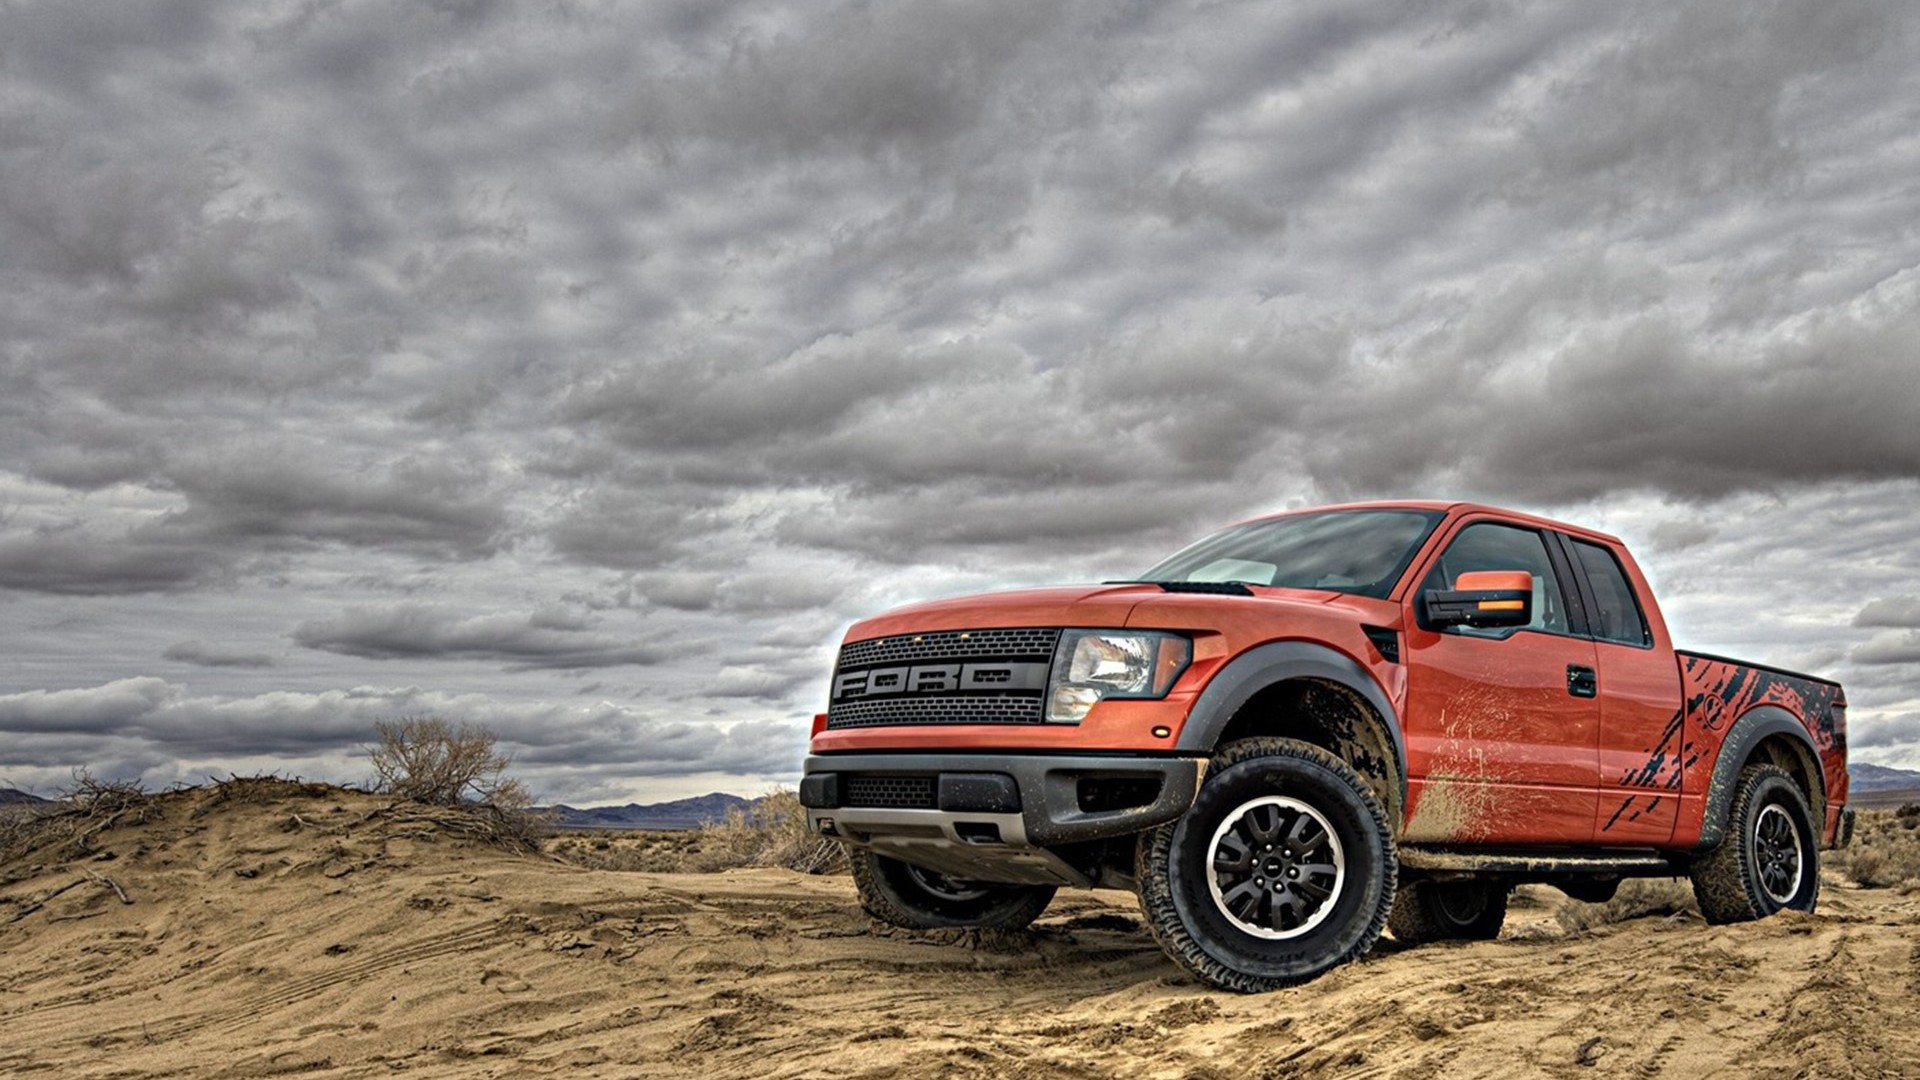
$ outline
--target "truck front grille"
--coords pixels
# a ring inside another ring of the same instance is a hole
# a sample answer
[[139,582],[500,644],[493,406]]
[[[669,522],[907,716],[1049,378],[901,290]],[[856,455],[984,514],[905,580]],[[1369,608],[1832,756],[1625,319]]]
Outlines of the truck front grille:
[[1051,628],[1028,628],[937,632],[865,640],[844,645],[839,656],[839,669],[843,670],[909,662],[979,659],[1033,660],[1050,661],[1062,631]]
[[1052,627],[965,631],[943,631],[854,642],[843,647],[835,673],[827,723],[829,729],[900,725],[965,724],[1036,724],[1044,721],[1044,697],[1050,665],[1061,631]]

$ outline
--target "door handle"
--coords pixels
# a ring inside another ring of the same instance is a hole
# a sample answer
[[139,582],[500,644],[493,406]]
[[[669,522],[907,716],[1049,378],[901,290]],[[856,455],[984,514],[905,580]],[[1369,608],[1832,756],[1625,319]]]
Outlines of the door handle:
[[1597,673],[1592,667],[1570,663],[1567,667],[1567,692],[1574,697],[1593,698],[1597,696]]

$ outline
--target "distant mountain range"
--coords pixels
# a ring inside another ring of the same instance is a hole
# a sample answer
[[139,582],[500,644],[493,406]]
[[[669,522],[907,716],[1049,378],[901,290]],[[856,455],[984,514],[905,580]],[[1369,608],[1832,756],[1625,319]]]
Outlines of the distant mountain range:
[[28,793],[9,788],[0,788],[0,805],[43,805],[52,801]]
[[1849,765],[1852,791],[1868,792],[1892,790],[1920,790],[1920,772],[1856,762]]
[[691,829],[724,821],[730,810],[746,810],[751,804],[749,800],[726,793],[711,793],[706,795],[656,804],[629,803],[625,805],[578,808],[562,804],[543,808],[554,815],[553,825],[558,828],[638,829],[665,830]]
[[1894,808],[1910,803],[1920,803],[1920,772],[1863,763],[1853,763],[1849,765],[1850,781],[1848,804],[1861,809],[1885,809]]

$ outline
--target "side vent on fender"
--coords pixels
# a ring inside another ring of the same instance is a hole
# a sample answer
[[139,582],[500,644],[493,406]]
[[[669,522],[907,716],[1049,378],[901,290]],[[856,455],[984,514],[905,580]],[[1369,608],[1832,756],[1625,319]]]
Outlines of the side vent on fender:
[[1401,658],[1399,634],[1391,628],[1367,625],[1363,625],[1362,630],[1383,658],[1392,663],[1399,663]]

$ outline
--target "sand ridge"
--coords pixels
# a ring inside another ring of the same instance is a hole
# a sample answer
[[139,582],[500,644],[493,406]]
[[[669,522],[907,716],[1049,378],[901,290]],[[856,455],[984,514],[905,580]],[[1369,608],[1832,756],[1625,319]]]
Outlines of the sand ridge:
[[1209,992],[1184,979],[1151,943],[1130,895],[1066,892],[1030,932],[913,934],[876,925],[860,914],[847,879],[764,869],[686,875],[588,870],[466,839],[431,815],[396,815],[377,796],[283,782],[224,796],[215,788],[174,793],[94,836],[87,851],[0,868],[0,1076],[385,1077],[1068,1077],[1260,1078],[1353,1076],[1920,1077],[1920,896],[1826,884],[1820,912],[1716,929],[1692,919],[1649,917],[1566,938],[1542,908],[1520,905],[1501,941],[1405,948],[1385,939],[1371,957],[1302,987],[1250,998]]

